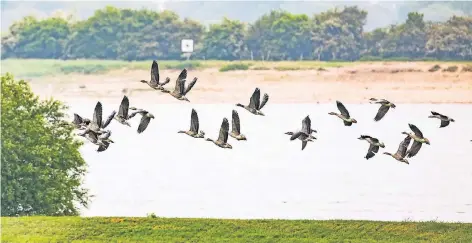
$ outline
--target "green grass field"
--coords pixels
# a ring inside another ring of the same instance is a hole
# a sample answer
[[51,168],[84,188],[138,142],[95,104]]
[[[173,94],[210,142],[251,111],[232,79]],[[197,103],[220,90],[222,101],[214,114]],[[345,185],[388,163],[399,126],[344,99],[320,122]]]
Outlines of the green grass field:
[[397,222],[333,220],[327,221],[303,220],[231,220],[207,219],[145,218],[117,218],[95,217],[90,218],[72,217],[2,217],[2,242],[32,242],[36,243],[43,242],[200,242],[345,242],[393,242],[397,243],[402,242],[472,242],[472,224],[431,222]]
[[[24,78],[74,73],[83,74],[96,74],[105,73],[112,70],[122,69],[133,70],[149,70],[151,65],[152,61],[139,61],[97,60],[90,59],[84,60],[67,60],[67,61],[55,59],[6,59],[1,61],[1,74],[8,72],[13,73],[15,77]],[[286,71],[309,70],[323,70],[327,68],[333,68],[362,63],[386,62],[383,61],[336,62],[302,61],[285,61],[273,62],[251,61],[221,61],[215,60],[197,61],[159,61],[159,67],[161,70],[172,69],[179,70],[186,68],[192,70],[210,68],[216,68],[223,72],[237,70],[269,70]],[[464,64],[471,64],[471,62],[449,62],[425,61],[432,65],[437,64],[449,65]],[[388,61],[391,62],[404,62],[402,61]]]
[[[152,62],[150,61],[135,61],[99,60],[73,60],[39,59],[6,59],[1,62],[2,73],[11,72],[16,76],[29,77],[74,73],[92,74],[103,73],[113,70],[119,69],[138,70],[149,70]],[[243,70],[303,70],[316,69],[328,67],[339,67],[354,64],[346,62],[328,62],[306,61],[295,61],[291,62],[287,61],[277,62],[245,61],[209,61],[159,61],[159,68],[163,70],[168,69],[184,69],[182,68],[193,69],[218,68],[220,71]]]

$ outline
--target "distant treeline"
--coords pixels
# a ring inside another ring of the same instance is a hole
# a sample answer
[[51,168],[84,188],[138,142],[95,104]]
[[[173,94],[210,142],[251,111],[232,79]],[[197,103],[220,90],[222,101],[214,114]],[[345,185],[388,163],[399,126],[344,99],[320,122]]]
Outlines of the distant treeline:
[[415,12],[409,13],[405,23],[377,29],[364,33],[363,28],[368,13],[355,6],[332,10],[309,17],[303,14],[294,14],[284,11],[274,11],[262,16],[254,23],[246,24],[236,20],[223,19],[221,23],[212,25],[208,29],[200,23],[189,19],[180,20],[177,14],[170,11],[158,12],[146,10],[118,9],[110,6],[96,12],[87,20],[75,22],[68,18],[56,17],[40,20],[28,16],[9,27],[9,32],[2,37],[2,58],[43,58],[66,59],[90,58],[98,59],[147,60],[178,60],[183,58],[180,47],[180,39],[193,39],[195,43],[195,51],[191,59],[234,60],[339,60],[352,61],[356,60],[411,59],[472,60],[472,17],[453,17],[445,23],[424,22],[423,15]]

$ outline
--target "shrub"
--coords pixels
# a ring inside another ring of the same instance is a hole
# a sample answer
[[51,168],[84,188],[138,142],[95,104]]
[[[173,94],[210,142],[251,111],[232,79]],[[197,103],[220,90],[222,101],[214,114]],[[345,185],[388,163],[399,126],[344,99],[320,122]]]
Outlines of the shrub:
[[446,72],[455,72],[459,69],[458,68],[457,66],[450,66],[448,67],[442,71]]
[[271,68],[263,66],[257,66],[253,68],[251,69],[253,70],[271,70]]
[[440,66],[436,64],[437,65],[435,65],[428,70],[430,72],[435,72],[441,69],[441,67]]
[[467,66],[463,66],[462,71],[463,72],[472,72],[472,65],[465,65]]
[[82,177],[85,173],[85,163],[78,149],[82,143],[73,138],[73,126],[68,122],[64,120],[65,115],[64,111],[67,107],[60,102],[53,99],[42,101],[32,92],[30,87],[24,80],[16,81],[10,73],[1,76],[1,128],[2,132],[1,145],[1,216],[47,215],[78,215],[77,203],[87,207],[88,200],[87,190],[81,188]]
[[228,64],[220,68],[219,71],[222,72],[230,71],[235,70],[248,70],[250,66],[249,64],[241,63],[231,63],[233,64]]

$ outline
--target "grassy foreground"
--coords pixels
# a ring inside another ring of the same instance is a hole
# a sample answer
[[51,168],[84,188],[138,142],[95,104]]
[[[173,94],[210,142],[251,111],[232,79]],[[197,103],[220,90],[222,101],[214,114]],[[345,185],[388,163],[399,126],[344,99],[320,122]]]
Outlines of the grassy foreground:
[[431,222],[396,222],[331,220],[327,221],[303,220],[237,220],[203,219],[151,218],[119,218],[97,217],[88,218],[74,217],[2,217],[2,234],[1,238],[2,242],[36,242],[177,242],[318,242],[396,242],[472,242],[472,224]]

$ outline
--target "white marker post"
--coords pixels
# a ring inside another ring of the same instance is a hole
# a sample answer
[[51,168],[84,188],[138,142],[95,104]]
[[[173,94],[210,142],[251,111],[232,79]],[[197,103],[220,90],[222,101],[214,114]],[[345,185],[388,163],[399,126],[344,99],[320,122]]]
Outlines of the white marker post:
[[182,39],[181,42],[181,51],[185,54],[183,55],[187,58],[187,62],[188,61],[190,57],[194,50],[194,43],[192,39]]

